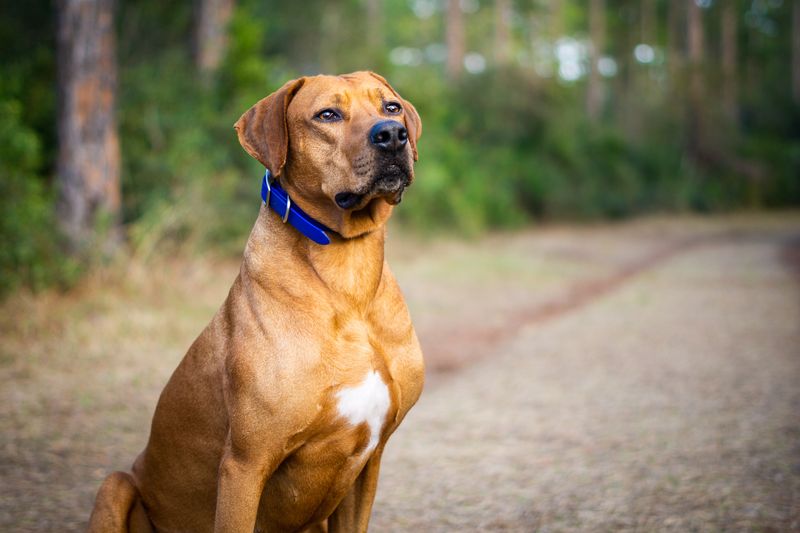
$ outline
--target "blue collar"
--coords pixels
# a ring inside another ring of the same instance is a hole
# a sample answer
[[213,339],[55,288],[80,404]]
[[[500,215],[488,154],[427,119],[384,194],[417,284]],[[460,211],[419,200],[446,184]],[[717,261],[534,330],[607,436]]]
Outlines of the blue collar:
[[284,223],[288,222],[304,235],[316,243],[327,246],[331,241],[326,232],[331,230],[313,219],[292,202],[287,192],[276,182],[267,168],[262,182],[261,195],[263,203],[280,215]]

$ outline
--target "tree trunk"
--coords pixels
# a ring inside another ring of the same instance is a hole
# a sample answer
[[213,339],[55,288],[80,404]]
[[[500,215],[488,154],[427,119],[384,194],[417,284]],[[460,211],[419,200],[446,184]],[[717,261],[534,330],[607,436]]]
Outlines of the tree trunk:
[[323,3],[320,23],[321,35],[319,52],[321,71],[326,74],[338,74],[339,63],[337,54],[340,44],[340,37],[343,23],[342,18],[342,0],[327,0]]
[[689,71],[688,120],[688,147],[691,154],[698,155],[702,150],[701,146],[703,134],[703,110],[704,93],[703,80],[704,44],[704,29],[701,9],[694,0],[687,0],[687,20]]
[[209,75],[216,71],[224,58],[227,48],[227,28],[233,11],[235,0],[195,0],[194,54],[195,64],[198,71],[205,75]]
[[655,0],[641,0],[641,42],[653,46],[657,45],[657,8]]
[[701,8],[697,5],[696,0],[687,0],[688,4],[688,15],[687,19],[688,29],[688,47],[689,63],[693,66],[701,66],[704,59],[704,31]]
[[684,14],[683,8],[686,4],[677,0],[673,0],[668,3],[667,24],[668,25],[667,32],[667,66],[671,81],[675,85],[683,62],[683,52],[685,28],[683,20]]
[[371,50],[378,50],[382,48],[383,44],[382,18],[381,7],[381,0],[366,0],[367,34],[367,43]]
[[506,65],[510,62],[511,56],[511,38],[510,40],[512,11],[511,0],[496,0],[495,9],[494,55],[496,64],[502,66]]
[[[658,37],[657,26],[658,22],[656,0],[641,0],[639,17],[640,19],[640,44],[644,44],[656,49],[658,44]],[[654,72],[651,63],[644,68],[637,68],[637,90],[644,91],[646,96],[652,96],[654,88],[652,76]]]
[[99,237],[103,246],[113,246],[117,241],[121,194],[119,174],[120,158],[115,114],[116,74],[114,19],[114,0],[59,0],[57,4],[58,104],[58,130],[59,142],[56,174],[59,185],[58,219],[73,251],[78,251]]
[[557,55],[557,41],[563,37],[566,29],[564,4],[564,0],[548,0],[550,1],[537,3],[542,7],[543,14],[542,19],[543,21],[541,33],[544,41],[546,41],[550,48],[548,60],[552,68],[552,73],[558,80],[560,64]]
[[454,80],[460,78],[463,68],[463,62],[466,46],[464,28],[464,19],[459,0],[448,0],[446,18],[446,40],[447,48],[446,71],[449,79]]
[[619,47],[626,52],[618,55],[619,69],[620,74],[616,78],[615,98],[618,116],[628,139],[632,140],[641,138],[642,114],[642,108],[641,104],[642,92],[638,83],[638,66],[633,53],[640,37],[640,29],[636,24],[639,14],[636,1],[621,2],[619,15],[623,23],[614,38],[615,42],[623,44]]
[[602,81],[598,67],[598,62],[604,51],[605,45],[605,0],[589,0],[589,28],[591,41],[590,52],[590,69],[586,97],[586,104],[587,114],[591,120],[596,120],[601,113],[604,98]]
[[738,90],[737,67],[737,11],[736,6],[737,0],[724,0],[722,8],[721,33],[721,40],[722,100],[725,114],[730,124],[736,125],[738,121]]
[[549,33],[553,42],[554,42],[563,36],[566,30],[565,17],[564,0],[551,0],[545,3],[549,6]]
[[366,40],[367,48],[364,53],[365,58],[369,64],[369,68],[376,70],[383,70],[384,40],[382,4],[382,0],[366,0]]
[[793,5],[792,41],[792,77],[793,95],[795,104],[800,106],[800,0],[794,0]]

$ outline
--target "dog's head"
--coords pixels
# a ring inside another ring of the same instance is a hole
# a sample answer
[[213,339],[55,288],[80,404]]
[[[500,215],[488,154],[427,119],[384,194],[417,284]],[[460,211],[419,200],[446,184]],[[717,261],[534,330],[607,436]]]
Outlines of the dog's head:
[[369,72],[357,72],[349,75],[306,77],[291,81],[244,113],[235,125],[241,145],[276,176],[292,197],[309,214],[344,237],[351,238],[367,233],[384,224],[396,204],[400,202],[404,189],[414,180],[413,165],[417,158],[416,143],[421,133],[421,121],[414,107],[400,96],[382,76]]

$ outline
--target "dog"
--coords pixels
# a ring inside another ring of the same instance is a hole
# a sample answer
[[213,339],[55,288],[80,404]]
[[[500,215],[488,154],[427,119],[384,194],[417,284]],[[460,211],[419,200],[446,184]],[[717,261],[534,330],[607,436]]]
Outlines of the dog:
[[147,446],[134,463],[131,473],[113,472],[100,486],[89,524],[89,532],[294,532],[299,531],[366,532],[376,491],[381,457],[386,443],[421,394],[425,374],[422,353],[405,302],[384,257],[386,223],[413,178],[421,123],[418,112],[380,76],[369,71],[346,75],[305,77],[290,81],[245,112],[234,126],[242,147],[268,169],[262,184],[262,207],[246,245],[240,271],[223,305],[191,347],[169,380],[158,401]]

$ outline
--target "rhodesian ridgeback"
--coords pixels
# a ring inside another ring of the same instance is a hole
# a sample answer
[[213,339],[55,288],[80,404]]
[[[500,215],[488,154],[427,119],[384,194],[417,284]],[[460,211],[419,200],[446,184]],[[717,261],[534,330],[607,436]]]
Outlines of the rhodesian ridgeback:
[[91,532],[155,531],[190,532],[366,531],[377,486],[380,461],[386,442],[421,394],[424,372],[421,350],[402,295],[384,258],[385,224],[412,179],[421,125],[417,111],[380,76],[366,71],[348,75],[304,77],[290,82],[246,111],[234,125],[243,148],[268,169],[262,185],[263,205],[246,245],[241,269],[223,305],[188,351],[164,389],[157,404],[147,446],[134,463],[131,473],[115,472],[108,476],[99,490],[89,526]]

